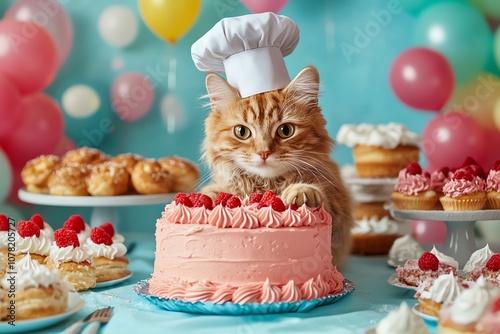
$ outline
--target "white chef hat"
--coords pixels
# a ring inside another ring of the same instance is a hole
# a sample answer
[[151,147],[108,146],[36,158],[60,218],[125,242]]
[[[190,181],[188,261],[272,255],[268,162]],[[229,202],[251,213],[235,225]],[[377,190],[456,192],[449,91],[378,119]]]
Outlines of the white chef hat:
[[261,13],[223,19],[191,46],[192,59],[200,71],[225,73],[228,83],[239,91],[242,98],[261,93],[286,87],[291,81],[283,58],[290,54],[298,44],[299,38],[299,30],[295,23],[288,17],[271,13]]

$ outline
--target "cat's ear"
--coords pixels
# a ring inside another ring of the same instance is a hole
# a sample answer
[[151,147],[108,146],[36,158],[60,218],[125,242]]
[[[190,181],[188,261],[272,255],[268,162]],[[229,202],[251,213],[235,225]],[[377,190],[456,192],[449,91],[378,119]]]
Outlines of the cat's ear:
[[233,103],[240,98],[239,92],[228,83],[225,79],[218,75],[214,73],[209,73],[206,78],[206,85],[208,96],[210,99],[210,106],[214,109],[218,109],[216,108]]
[[316,68],[312,66],[308,66],[301,71],[287,86],[284,90],[285,94],[293,98],[312,106],[317,106],[318,102],[319,88],[319,74]]

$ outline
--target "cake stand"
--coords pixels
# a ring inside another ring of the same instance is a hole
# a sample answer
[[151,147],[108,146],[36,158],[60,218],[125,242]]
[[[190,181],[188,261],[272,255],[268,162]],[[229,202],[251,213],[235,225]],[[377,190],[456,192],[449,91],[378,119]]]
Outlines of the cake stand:
[[444,221],[447,229],[446,239],[440,250],[447,255],[454,257],[458,261],[460,268],[463,268],[473,252],[477,250],[473,228],[476,221],[481,220],[496,220],[500,219],[500,210],[457,211],[429,210],[396,210],[392,206],[388,208],[394,218],[410,220]]
[[155,204],[167,203],[171,202],[175,194],[173,193],[146,195],[142,195],[134,194],[130,195],[108,196],[60,196],[27,192],[23,187],[18,192],[19,199],[27,203],[50,206],[62,206],[89,207],[93,208],[91,215],[90,223],[91,227],[96,227],[107,221],[113,222],[116,228],[118,226],[116,207],[125,206],[150,205]]

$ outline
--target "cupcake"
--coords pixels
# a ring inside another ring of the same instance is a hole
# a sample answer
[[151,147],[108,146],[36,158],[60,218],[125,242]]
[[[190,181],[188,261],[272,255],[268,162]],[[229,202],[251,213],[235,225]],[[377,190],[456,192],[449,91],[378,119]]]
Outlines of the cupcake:
[[118,279],[126,276],[129,272],[127,267],[129,262],[126,256],[125,257],[127,250],[123,243],[113,242],[112,237],[103,229],[98,227],[92,229],[90,237],[86,242],[89,252],[93,255],[96,268],[96,279],[97,283]]
[[80,244],[84,244],[89,237],[90,237],[91,227],[87,224],[85,222],[81,216],[76,214],[73,215],[72,215],[64,222],[63,226],[64,228],[72,230],[76,232],[78,237],[79,241]]
[[92,256],[85,247],[80,246],[76,232],[72,230],[61,228],[54,233],[55,240],[54,244],[50,247],[50,252],[45,261],[45,265],[49,268],[56,269],[60,272],[62,278],[67,280],[77,291],[83,291],[95,286],[96,280],[95,268]]
[[403,265],[409,260],[414,259],[420,258],[424,251],[417,241],[410,235],[412,234],[407,234],[395,240],[389,252],[389,263],[394,266]]
[[452,303],[464,288],[459,282],[459,278],[451,273],[442,275],[434,280],[426,280],[420,284],[414,297],[417,298],[420,305],[420,312],[436,317],[438,316],[443,305]]
[[500,209],[500,160],[496,160],[494,164],[487,177],[486,184],[486,198],[487,196],[486,204],[486,208],[491,209]]
[[461,168],[455,171],[451,179],[444,185],[443,190],[444,195],[439,199],[445,211],[464,211],[481,210],[486,202],[485,181],[478,175],[474,175],[471,168]]
[[430,174],[432,189],[439,195],[437,196],[442,196],[443,194],[443,188],[445,183],[449,181],[453,174],[448,167],[444,167],[439,170],[434,171]]
[[428,334],[429,332],[423,320],[419,316],[412,312],[408,305],[406,303],[402,302],[398,308],[388,313],[388,315],[379,322],[376,327],[374,332],[377,334],[399,333],[418,334]]
[[359,125],[349,124],[342,125],[337,135],[337,142],[353,148],[353,156],[357,173],[361,177],[397,177],[399,170],[412,161],[418,161],[419,157],[418,136],[407,129],[403,124],[391,123],[384,125],[373,125],[364,123]]
[[413,162],[399,172],[397,183],[391,196],[391,199],[397,209],[404,210],[433,210],[438,199],[436,192],[432,189],[430,176],[426,174],[423,174],[420,166],[417,162]]
[[14,224],[10,224],[10,220],[9,219],[6,215],[2,214],[0,214],[0,251],[5,257],[8,253],[9,243],[9,236],[13,236],[15,232],[15,228]]
[[39,214],[35,214],[29,219],[34,222],[39,226],[41,234],[53,241],[53,236],[54,232],[52,228],[49,224],[44,221],[43,217]]
[[47,255],[48,255],[50,250],[51,240],[42,234],[38,225],[32,221],[24,221],[22,220],[18,222],[15,239],[16,247],[14,253],[17,261],[19,261],[29,253],[32,259],[37,261],[41,264],[43,264]]
[[364,255],[376,255],[387,254],[392,246],[393,242],[399,237],[397,222],[384,215],[380,220],[376,215],[369,218],[367,216],[360,220],[356,220],[355,224],[351,230],[352,236],[352,249],[350,253]]
[[[8,300],[9,304],[15,303],[15,320],[23,320],[41,318],[60,314],[66,311],[68,304],[68,287],[66,283],[62,281],[57,270],[52,270],[39,264],[38,261],[32,259],[29,253],[22,259],[16,263],[15,292],[15,299]],[[2,279],[1,284],[3,289],[9,291],[13,288],[12,283],[12,276],[8,275]]]

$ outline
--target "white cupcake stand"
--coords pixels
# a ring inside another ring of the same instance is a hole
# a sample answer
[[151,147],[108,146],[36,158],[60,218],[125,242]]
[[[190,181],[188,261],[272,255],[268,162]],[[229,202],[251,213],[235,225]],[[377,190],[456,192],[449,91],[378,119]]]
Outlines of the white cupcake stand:
[[117,216],[116,207],[131,206],[159,204],[171,202],[175,194],[174,193],[147,195],[139,195],[135,194],[131,195],[107,196],[59,196],[27,192],[23,187],[18,192],[19,199],[26,203],[50,206],[92,207],[93,209],[91,214],[90,225],[94,227],[98,226],[107,221],[112,222],[118,230],[119,226]]
[[458,261],[460,268],[463,268],[473,252],[477,250],[477,246],[475,240],[473,227],[476,221],[481,220],[500,220],[500,210],[457,211],[429,210],[399,210],[389,207],[391,214],[394,218],[408,220],[444,221],[446,225],[447,230],[445,243],[440,247],[440,251]]

